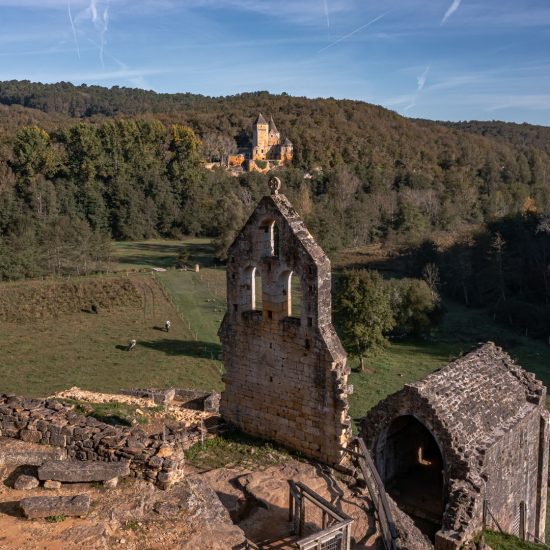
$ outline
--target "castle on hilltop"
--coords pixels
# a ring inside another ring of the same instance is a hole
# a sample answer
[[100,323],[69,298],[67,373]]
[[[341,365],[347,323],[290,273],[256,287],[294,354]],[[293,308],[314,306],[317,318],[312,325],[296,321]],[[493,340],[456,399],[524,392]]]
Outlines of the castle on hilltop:
[[271,115],[268,122],[260,112],[252,126],[253,134],[252,143],[250,147],[239,150],[239,154],[229,156],[228,161],[229,166],[243,167],[249,171],[267,172],[276,167],[292,161],[293,155],[293,143],[286,137],[283,141]]
[[251,160],[276,160],[282,162],[291,161],[293,156],[293,143],[287,138],[281,143],[281,135],[276,126],[272,116],[271,115],[268,123],[260,112],[257,118],[253,125],[253,135],[251,155]]

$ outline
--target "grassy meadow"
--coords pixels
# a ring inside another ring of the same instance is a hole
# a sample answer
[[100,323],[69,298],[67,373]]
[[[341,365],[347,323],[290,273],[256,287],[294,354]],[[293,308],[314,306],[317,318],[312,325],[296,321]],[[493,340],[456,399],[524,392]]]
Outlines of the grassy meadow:
[[[2,380],[2,391],[37,396],[47,395],[59,390],[76,386],[90,390],[113,392],[126,387],[196,387],[204,389],[221,389],[221,363],[216,360],[218,345],[206,344],[198,339],[149,273],[128,276],[143,294],[140,305],[118,306],[107,309],[100,308],[99,315],[82,309],[53,316],[16,322],[0,322],[0,376]],[[30,283],[7,283],[0,286],[0,293],[6,295],[13,291],[15,285],[25,285]],[[137,340],[137,346],[129,352],[124,348],[132,338]],[[168,318],[173,325],[167,334],[161,329]]]
[[[80,310],[53,318],[28,321],[24,323],[1,323],[0,342],[0,372],[5,390],[36,395],[76,385],[87,389],[113,391],[125,386],[191,386],[221,389],[222,366],[218,359],[220,348],[217,331],[225,310],[225,270],[214,259],[212,247],[207,239],[192,238],[182,241],[152,241],[115,243],[110,271],[141,282],[143,295],[142,306],[119,307],[93,315]],[[468,309],[456,303],[445,302],[446,314],[440,329],[428,340],[395,340],[388,348],[366,360],[366,373],[357,372],[357,360],[350,360],[353,371],[350,377],[354,392],[350,399],[351,416],[356,420],[381,399],[410,382],[418,379],[468,350],[478,342],[491,340],[502,346],[525,367],[550,385],[550,347],[496,324],[483,311]],[[187,251],[190,265],[200,264],[200,272],[175,270],[177,256],[183,246]],[[129,353],[118,349],[132,338],[136,338],[138,345]],[[156,329],[167,319],[172,320],[172,330],[167,334]],[[31,283],[5,283],[0,286],[0,296],[13,286]],[[152,267],[167,269],[154,275],[161,288],[152,281]],[[345,263],[340,258],[338,268]]]

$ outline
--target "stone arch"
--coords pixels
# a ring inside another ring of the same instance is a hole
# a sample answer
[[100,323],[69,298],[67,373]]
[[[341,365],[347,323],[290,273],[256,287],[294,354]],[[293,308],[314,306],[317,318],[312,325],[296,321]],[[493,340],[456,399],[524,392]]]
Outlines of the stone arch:
[[280,237],[280,231],[276,221],[273,219],[263,219],[259,226],[260,238],[260,257],[279,257]]
[[304,299],[303,296],[303,286],[302,279],[297,273],[293,272],[290,279],[289,286],[289,291],[291,298],[291,306],[289,315],[296,318],[302,318],[303,316]]
[[442,527],[446,501],[446,464],[443,449],[435,434],[423,421],[413,414],[403,414],[393,418],[380,434],[376,445],[375,454],[377,467],[388,492],[402,509],[414,518],[421,528],[432,535]]
[[253,265],[248,265],[243,271],[243,283],[241,287],[245,295],[241,297],[241,301],[244,310],[262,310],[262,278],[260,269]]
[[303,315],[303,286],[301,277],[294,270],[286,269],[279,274],[278,282],[278,286],[282,295],[282,313],[286,316],[301,319]]

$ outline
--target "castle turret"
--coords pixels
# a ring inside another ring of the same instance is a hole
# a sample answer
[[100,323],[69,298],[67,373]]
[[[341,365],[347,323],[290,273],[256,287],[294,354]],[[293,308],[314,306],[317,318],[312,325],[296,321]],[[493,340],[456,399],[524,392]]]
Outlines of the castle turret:
[[269,146],[269,124],[260,112],[253,126],[253,137],[252,160],[263,160],[267,158]]
[[280,144],[280,133],[277,128],[274,121],[272,116],[270,116],[269,124],[269,128],[268,143],[270,147],[275,146]]

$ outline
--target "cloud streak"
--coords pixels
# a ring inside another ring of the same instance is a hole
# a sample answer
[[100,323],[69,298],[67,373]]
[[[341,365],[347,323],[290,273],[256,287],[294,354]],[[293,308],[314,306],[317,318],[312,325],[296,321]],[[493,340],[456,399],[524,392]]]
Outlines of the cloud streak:
[[326,20],[327,28],[328,29],[330,30],[330,20],[328,8],[327,0],[323,0],[324,8],[324,12]]
[[68,0],[67,4],[68,12],[69,19],[75,44],[77,55],[80,60],[80,50],[75,26],[71,11],[71,2],[72,1]]
[[452,3],[447,10],[443,17],[441,21],[441,25],[442,25],[457,11],[461,4],[462,0],[453,0]]
[[351,32],[345,35],[328,45],[318,50],[318,54],[340,43],[354,35],[364,29],[367,28],[375,23],[380,20],[393,10],[387,10],[387,11],[378,16],[365,24],[357,28]]
[[423,90],[426,83],[428,74],[431,67],[430,63],[425,69],[422,74],[417,77],[417,91],[420,92]]

